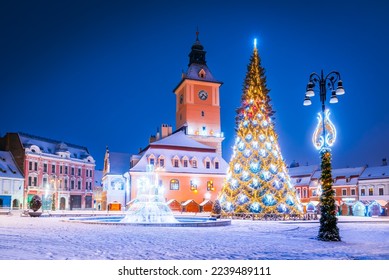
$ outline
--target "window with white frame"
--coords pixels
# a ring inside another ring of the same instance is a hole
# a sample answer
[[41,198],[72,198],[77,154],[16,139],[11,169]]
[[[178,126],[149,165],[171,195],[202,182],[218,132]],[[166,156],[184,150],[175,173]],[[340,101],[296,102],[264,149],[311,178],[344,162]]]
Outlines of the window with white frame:
[[342,196],[347,196],[347,189],[342,189]]

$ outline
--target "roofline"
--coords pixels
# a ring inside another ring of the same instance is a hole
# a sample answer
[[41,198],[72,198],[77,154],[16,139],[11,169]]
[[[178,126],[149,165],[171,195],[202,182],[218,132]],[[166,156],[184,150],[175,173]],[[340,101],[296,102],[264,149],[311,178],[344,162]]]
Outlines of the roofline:
[[80,149],[85,149],[88,153],[89,154],[87,147],[74,144],[62,141],[60,141],[48,138],[43,137],[30,134],[22,132],[17,132],[20,138],[20,135],[31,138],[35,138],[35,139],[43,141],[48,142],[55,144],[61,143],[65,143],[67,146]]
[[194,79],[185,77],[185,78],[182,79],[177,86],[173,89],[173,93],[177,92],[176,91],[181,85],[185,80],[190,80],[195,81],[206,82],[213,83],[221,85],[223,85],[223,82],[219,81],[210,81],[198,79]]

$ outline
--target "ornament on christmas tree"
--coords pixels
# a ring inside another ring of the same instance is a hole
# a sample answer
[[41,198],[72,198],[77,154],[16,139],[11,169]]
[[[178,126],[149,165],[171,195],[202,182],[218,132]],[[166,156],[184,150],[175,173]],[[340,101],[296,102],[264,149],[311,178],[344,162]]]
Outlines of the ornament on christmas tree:
[[241,107],[236,110],[236,131],[237,135],[233,149],[233,154],[229,164],[226,179],[219,198],[224,215],[254,214],[259,216],[269,214],[298,216],[302,214],[302,206],[292,184],[282,157],[278,143],[278,138],[272,120],[274,112],[270,104],[269,90],[266,85],[265,71],[261,64],[257,48],[255,47],[248,66],[243,88]]

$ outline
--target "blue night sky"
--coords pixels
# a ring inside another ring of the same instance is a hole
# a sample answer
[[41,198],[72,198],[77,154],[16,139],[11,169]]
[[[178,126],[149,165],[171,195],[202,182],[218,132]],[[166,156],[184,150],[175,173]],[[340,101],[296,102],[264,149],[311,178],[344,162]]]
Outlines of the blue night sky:
[[173,90],[180,80],[182,71],[187,69],[190,49],[195,40],[197,25],[200,32],[199,38],[207,53],[207,63],[215,78],[224,82],[220,90],[222,128],[226,138],[223,145],[223,155],[226,160],[230,159],[234,136],[235,108],[239,106],[246,69],[253,47],[253,39],[258,38],[258,48],[266,74],[276,120],[276,127],[283,156],[288,165],[294,160],[303,164],[319,164],[319,156],[311,142],[311,136],[316,124],[316,115],[321,109],[318,95],[312,98],[313,105],[305,108],[302,104],[309,73],[336,70],[341,73],[346,93],[339,97],[339,104],[330,104],[332,119],[338,129],[338,138],[333,149],[333,167],[340,167],[370,165],[380,165],[382,158],[389,158],[389,116],[387,80],[389,30],[388,1],[141,1],[2,1],[0,5],[0,67],[1,119],[0,134],[19,131],[85,146],[97,161],[97,168],[101,170],[106,145],[114,152],[136,153],[148,144],[148,139],[162,123],[171,124],[175,130],[175,97]]

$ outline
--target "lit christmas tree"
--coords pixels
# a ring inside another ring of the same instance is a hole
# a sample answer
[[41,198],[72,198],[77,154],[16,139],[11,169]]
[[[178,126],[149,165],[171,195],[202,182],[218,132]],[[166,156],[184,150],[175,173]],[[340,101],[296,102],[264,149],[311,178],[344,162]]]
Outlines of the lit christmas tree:
[[237,110],[236,125],[236,138],[226,180],[220,196],[220,201],[224,215],[238,215],[247,214],[262,217],[268,214],[280,215],[292,215],[297,216],[302,215],[302,207],[291,181],[278,144],[278,137],[275,131],[272,119],[274,112],[270,104],[269,90],[266,85],[265,69],[261,65],[261,61],[255,43],[254,48],[250,61],[244,83],[241,105]]

